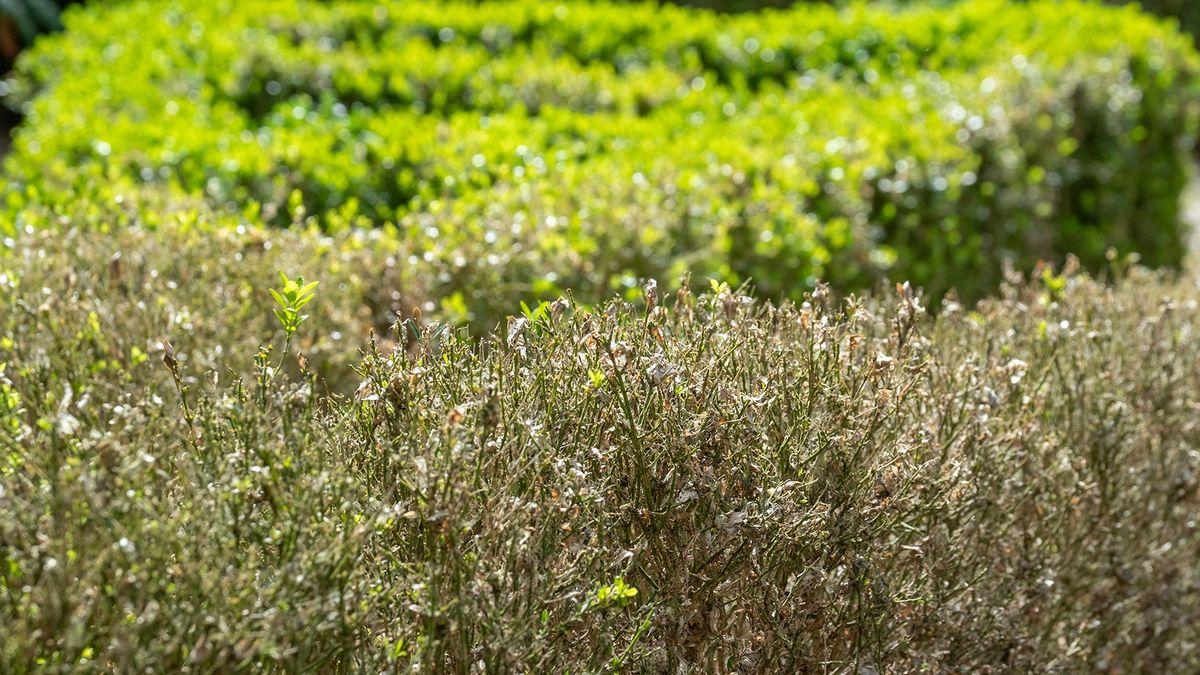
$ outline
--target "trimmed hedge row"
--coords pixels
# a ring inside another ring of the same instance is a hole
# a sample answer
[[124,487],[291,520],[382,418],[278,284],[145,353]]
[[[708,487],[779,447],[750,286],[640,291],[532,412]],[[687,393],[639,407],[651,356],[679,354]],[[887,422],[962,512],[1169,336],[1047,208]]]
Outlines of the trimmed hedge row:
[[[1108,4],[1115,5],[1135,4],[1150,12],[1166,17],[1171,17],[1177,20],[1182,30],[1195,34],[1200,35],[1200,5],[1192,0],[1102,0]],[[746,12],[773,9],[787,8],[802,2],[808,2],[830,4],[848,4],[854,0],[659,0],[661,4],[673,4],[725,12]],[[865,0],[882,4],[912,4],[916,2],[949,4],[958,0]],[[1017,3],[1023,0],[1009,0]]]
[[[775,672],[1194,671],[1198,670],[1200,456],[1200,307],[1195,287],[1137,273],[1114,288],[1046,271],[970,311],[952,304],[931,320],[910,290],[841,304],[822,290],[797,307],[771,308],[723,288],[661,296],[651,286],[642,300],[583,313],[564,300],[480,344],[443,325],[409,321],[354,359],[331,334],[359,335],[372,319],[344,310],[359,300],[361,259],[335,256],[294,342],[308,358],[272,351],[270,266],[298,264],[319,240],[278,233],[220,267],[189,233],[126,230],[114,235],[37,233],[5,243],[0,269],[0,672]],[[357,394],[329,398],[312,370],[340,371],[358,360]]]
[[[1146,10],[1160,15],[1177,19],[1181,28],[1193,34],[1195,38],[1200,39],[1200,5],[1189,0],[1136,0],[1137,4]],[[1123,4],[1131,0],[1106,0],[1111,3],[1119,2]]]
[[753,282],[763,295],[795,297],[823,278],[843,290],[862,289],[888,276],[973,298],[996,286],[1001,258],[1023,265],[1075,251],[1089,268],[1103,265],[1107,248],[1140,252],[1150,265],[1176,265],[1184,252],[1177,205],[1197,124],[1197,57],[1185,40],[1137,11],[1051,1],[1012,6],[993,0],[974,0],[946,10],[802,7],[783,13],[731,17],[669,8],[519,1],[486,4],[226,1],[202,4],[160,0],[73,13],[71,31],[47,39],[23,60],[11,88],[30,116],[5,164],[14,183],[6,199],[18,222],[39,226],[65,213],[77,222],[162,224],[198,209],[204,221],[230,213],[245,224],[311,222],[331,230],[351,225],[381,225],[399,237],[409,256],[436,267],[431,290],[450,314],[487,323],[520,300],[552,298],[567,288],[589,303],[636,287],[640,278],[694,274]]

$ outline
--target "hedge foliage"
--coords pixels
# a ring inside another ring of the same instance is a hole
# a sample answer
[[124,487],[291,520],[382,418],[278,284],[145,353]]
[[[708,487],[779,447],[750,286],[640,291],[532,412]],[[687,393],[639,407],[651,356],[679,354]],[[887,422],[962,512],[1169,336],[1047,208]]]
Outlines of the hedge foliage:
[[[1115,5],[1135,4],[1147,11],[1177,20],[1181,29],[1200,37],[1200,5],[1191,0],[1102,0],[1108,4]],[[657,0],[662,4],[675,4],[712,10],[722,12],[746,12],[785,8],[804,2],[831,4],[850,4],[856,0]],[[903,5],[919,3],[948,5],[959,0],[859,0],[882,4]],[[1008,0],[1015,3],[1025,0]]]
[[[1200,5],[1189,0],[1137,0],[1138,5],[1151,12],[1176,19],[1182,29],[1191,33],[1200,40]],[[1107,0],[1111,2],[1129,2],[1129,0]]]
[[1025,267],[1075,251],[1089,269],[1104,264],[1106,250],[1139,251],[1150,265],[1176,264],[1183,254],[1177,204],[1197,123],[1197,57],[1185,39],[1139,12],[1068,1],[1010,5],[994,0],[971,0],[950,9],[806,6],[767,15],[720,15],[666,7],[513,0],[494,4],[234,1],[195,3],[146,0],[68,13],[69,31],[46,39],[24,58],[8,87],[29,116],[5,165],[12,181],[6,202],[18,225],[53,228],[59,217],[109,228],[128,222],[157,227],[183,221],[317,225],[333,232],[355,225],[378,225],[432,271],[429,291],[449,315],[492,321],[522,300],[551,299],[567,288],[588,303],[635,289],[646,276],[673,279],[685,271],[732,281],[751,279],[763,296],[797,297],[822,278],[841,291],[867,287],[886,277],[911,280],[936,294],[955,286],[968,299],[996,286],[1001,258]]
[[[1136,273],[1111,289],[1082,277],[1044,272],[971,310],[951,303],[931,319],[910,290],[840,303],[821,289],[799,306],[769,307],[724,288],[660,296],[651,286],[639,300],[584,312],[565,300],[479,344],[442,324],[410,320],[357,355],[328,346],[371,327],[372,317],[342,310],[363,293],[353,257],[320,275],[313,315],[293,341],[305,358],[280,352],[264,267],[294,263],[321,249],[321,239],[278,232],[253,254],[231,233],[224,281],[192,233],[127,231],[34,233],[7,242],[0,263],[0,658],[3,672],[680,672],[773,672],[1196,671],[1198,649],[1200,460],[1200,299],[1194,286]],[[357,363],[347,396],[327,396],[317,371],[342,372]]]

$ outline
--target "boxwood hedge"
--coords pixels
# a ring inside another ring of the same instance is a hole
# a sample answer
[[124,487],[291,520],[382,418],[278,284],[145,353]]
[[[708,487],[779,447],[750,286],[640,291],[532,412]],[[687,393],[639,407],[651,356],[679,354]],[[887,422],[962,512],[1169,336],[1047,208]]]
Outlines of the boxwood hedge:
[[1104,264],[1106,250],[1138,251],[1150,265],[1176,264],[1183,254],[1177,204],[1197,123],[1197,56],[1185,39],[1135,9],[1045,1],[1019,5],[973,0],[948,9],[804,6],[768,15],[723,15],[679,9],[575,2],[403,3],[143,0],[73,12],[67,33],[48,38],[24,58],[7,89],[29,117],[6,163],[12,221],[37,228],[65,216],[77,223],[159,225],[184,220],[381,227],[400,241],[408,257],[433,268],[430,291],[450,313],[483,321],[523,300],[552,298],[567,288],[588,303],[635,287],[645,277],[675,278],[684,271],[733,281],[752,280],[762,295],[797,297],[822,277],[841,291],[867,287],[888,276],[970,298],[996,286],[1001,258],[1023,265],[1075,251],[1089,269]]
[[[1136,0],[1139,5],[1148,11],[1176,19],[1182,29],[1191,33],[1200,40],[1200,5],[1189,0]],[[1111,2],[1127,2],[1130,0],[1107,0]]]
[[[1109,4],[1115,5],[1136,4],[1148,11],[1166,17],[1171,17],[1177,20],[1181,28],[1200,37],[1200,5],[1192,0],[1103,0]],[[744,12],[786,8],[802,2],[809,2],[831,4],[849,4],[855,0],[658,0],[662,4],[675,4],[724,12]],[[958,0],[866,0],[882,4],[911,4],[915,2],[949,4]],[[1009,0],[1017,3],[1023,0]],[[646,0],[630,0],[639,2]]]

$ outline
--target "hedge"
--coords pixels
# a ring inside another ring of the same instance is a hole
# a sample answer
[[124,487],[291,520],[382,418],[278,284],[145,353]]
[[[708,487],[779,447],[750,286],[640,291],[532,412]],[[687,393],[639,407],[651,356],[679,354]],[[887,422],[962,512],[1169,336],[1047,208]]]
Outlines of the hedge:
[[[1135,271],[1113,287],[1045,270],[973,309],[950,304],[932,319],[909,288],[841,303],[821,289],[798,306],[770,307],[720,286],[665,295],[648,286],[639,300],[585,311],[564,299],[480,343],[448,326],[412,318],[376,339],[348,338],[364,355],[328,346],[370,329],[372,317],[345,311],[361,291],[359,258],[338,256],[320,276],[311,319],[283,353],[267,290],[273,265],[297,265],[326,246],[318,236],[269,232],[251,249],[237,232],[226,235],[227,265],[217,265],[191,232],[130,230],[111,234],[77,231],[20,234],[0,251],[0,623],[0,670],[7,672],[641,672],[1196,671],[1200,589],[1197,524],[1200,429],[1200,304],[1195,287]],[[317,369],[351,366],[347,396],[328,395]]]
[[201,4],[160,0],[71,12],[68,32],[47,38],[23,59],[9,89],[29,116],[5,165],[12,182],[6,200],[15,223],[53,228],[60,217],[109,228],[128,221],[156,227],[183,219],[258,224],[312,223],[333,231],[355,225],[378,225],[401,241],[408,257],[433,266],[430,292],[447,313],[488,325],[520,301],[551,299],[568,288],[587,303],[635,290],[643,277],[673,279],[685,271],[735,282],[751,279],[764,297],[797,297],[823,278],[842,291],[866,288],[885,278],[908,279],[938,296],[951,287],[970,299],[996,287],[1002,258],[1024,267],[1074,251],[1091,270],[1104,264],[1107,250],[1138,251],[1149,265],[1176,265],[1184,252],[1177,208],[1197,121],[1197,56],[1183,38],[1137,11],[1049,1],[1017,6],[977,0],[947,10],[801,7],[780,14],[726,16],[668,8],[518,1],[483,4],[229,1]]
[[[792,7],[799,2],[810,2],[830,4],[849,4],[855,0],[660,0],[660,4],[674,4],[723,12],[748,12]],[[1200,5],[1190,0],[1103,0],[1109,4],[1114,5],[1136,4],[1145,10],[1162,16],[1176,19],[1182,29],[1195,35],[1200,33]],[[938,3],[945,5],[958,0],[858,0],[869,2],[898,5],[921,3],[929,4]],[[648,0],[630,0],[644,3]],[[1013,2],[1020,2],[1024,0],[1009,0]]]
[[[1193,34],[1195,38],[1200,39],[1200,6],[1188,0],[1137,0],[1137,4],[1147,11],[1176,19],[1182,29]],[[1129,0],[1107,0],[1111,2],[1129,2]]]

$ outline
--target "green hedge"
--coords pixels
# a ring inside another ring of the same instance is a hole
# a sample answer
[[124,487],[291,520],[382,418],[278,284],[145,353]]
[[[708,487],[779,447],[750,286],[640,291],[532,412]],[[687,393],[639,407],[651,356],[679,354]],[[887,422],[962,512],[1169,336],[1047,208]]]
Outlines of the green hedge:
[[[1182,29],[1194,34],[1200,34],[1200,5],[1192,0],[1102,0],[1112,5],[1136,4],[1148,11],[1166,17],[1172,17],[1178,20]],[[849,4],[855,0],[661,0],[661,4],[674,4],[723,12],[746,12],[790,7],[801,2],[817,2],[829,4]],[[882,4],[911,4],[920,3],[931,4],[936,3],[949,4],[958,0],[857,0]],[[1013,2],[1020,2],[1024,0],[1009,0]],[[648,0],[634,0],[643,2]]]
[[[443,325],[409,321],[371,343],[362,337],[372,320],[355,312],[372,257],[331,253],[319,238],[230,234],[208,245],[194,233],[129,229],[113,234],[42,231],[0,244],[0,672],[682,672],[1019,672],[1198,672],[1200,471],[1200,298],[1193,282],[1169,283],[1140,273],[1114,288],[1047,272],[970,311],[951,305],[931,320],[908,291],[842,304],[821,292],[800,306],[772,309],[722,288],[613,304],[591,314],[560,303],[481,345]],[[274,265],[327,267],[296,341],[310,369],[358,364],[348,397],[328,397],[323,381],[282,351],[267,289]],[[175,343],[167,367],[161,338]]]
[[[775,9],[788,8],[796,4],[798,0],[664,0],[659,4],[671,4],[717,11],[722,12],[748,12],[766,9]],[[821,2],[825,4],[837,4],[835,0],[814,0],[814,2]]]
[[[1181,28],[1191,33],[1200,40],[1200,4],[1189,0],[1137,0],[1138,4],[1146,10],[1164,16],[1177,18]],[[1128,2],[1131,0],[1107,0],[1111,2]]]
[[797,297],[823,277],[843,291],[865,288],[888,276],[973,298],[995,287],[1002,258],[1022,266],[1075,251],[1089,268],[1104,264],[1106,249],[1137,250],[1150,265],[1177,264],[1183,252],[1177,204],[1197,123],[1197,56],[1183,38],[1135,10],[1050,1],[1018,6],[979,0],[945,10],[805,7],[771,15],[719,15],[668,8],[526,1],[483,4],[223,1],[205,4],[162,1],[74,11],[67,33],[48,38],[23,59],[10,89],[29,115],[5,164],[12,183],[6,201],[16,221],[40,227],[64,215],[79,222],[164,224],[179,218],[281,224],[310,221],[332,231],[352,225],[379,225],[402,241],[408,256],[435,267],[430,291],[452,315],[489,321],[521,300],[551,298],[567,288],[588,302],[634,288],[645,277],[673,278],[684,271],[733,281],[751,279],[763,295]]

